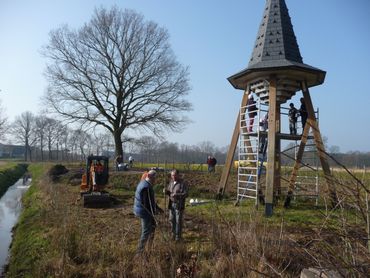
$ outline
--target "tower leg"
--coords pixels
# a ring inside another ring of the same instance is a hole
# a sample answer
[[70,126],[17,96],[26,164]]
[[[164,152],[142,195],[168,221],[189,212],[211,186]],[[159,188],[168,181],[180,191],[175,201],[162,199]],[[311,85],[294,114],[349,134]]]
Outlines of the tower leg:
[[279,120],[278,107],[276,91],[276,78],[272,77],[270,80],[269,91],[269,107],[268,130],[268,149],[267,164],[266,179],[265,202],[265,216],[272,216],[273,212],[273,203],[274,187],[274,183],[276,179],[276,171],[277,167],[276,158],[276,149],[279,144],[277,144],[277,138],[276,134],[277,130],[277,123]]
[[[275,197],[274,203],[278,202],[277,198],[281,193],[281,142],[279,138],[277,141],[276,139],[276,148],[275,161],[276,165],[274,186],[274,199]],[[281,112],[280,105],[279,103],[276,107],[276,113],[277,117],[276,128],[277,128],[276,133],[280,133],[281,131],[281,123],[280,118]]]
[[[220,199],[224,195],[226,188],[226,186],[231,168],[233,159],[238,141],[239,136],[240,132],[240,112],[238,112],[238,114],[235,125],[233,134],[227,155],[221,178],[219,184],[218,194],[217,198]],[[246,91],[243,95],[243,97],[241,103],[241,107],[245,107],[247,105],[248,99],[248,91]]]

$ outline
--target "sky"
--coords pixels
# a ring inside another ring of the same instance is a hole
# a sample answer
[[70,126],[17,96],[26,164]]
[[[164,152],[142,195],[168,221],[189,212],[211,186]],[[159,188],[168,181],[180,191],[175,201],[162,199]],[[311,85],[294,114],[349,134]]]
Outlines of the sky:
[[[264,0],[119,0],[0,0],[0,100],[10,121],[27,110],[37,114],[43,109],[40,99],[45,92],[47,84],[44,75],[46,60],[40,53],[41,48],[48,43],[50,31],[66,24],[73,29],[78,29],[91,19],[95,8],[117,6],[124,9],[131,9],[143,14],[146,20],[152,20],[168,30],[172,48],[179,62],[190,69],[190,85],[192,89],[187,99],[193,104],[193,110],[186,115],[193,121],[184,129],[167,135],[166,140],[180,144],[193,145],[206,141],[212,142],[219,147],[227,146],[230,142],[243,92],[232,87],[226,78],[247,67],[250,58],[265,4]],[[328,138],[328,146],[338,146],[341,152],[355,151],[370,152],[370,87],[367,83],[370,79],[370,0],[286,0],[295,33],[304,63],[321,69],[327,72],[324,84],[310,89],[313,105],[319,109],[319,122],[322,135]],[[298,92],[291,100],[298,107],[302,93]]]

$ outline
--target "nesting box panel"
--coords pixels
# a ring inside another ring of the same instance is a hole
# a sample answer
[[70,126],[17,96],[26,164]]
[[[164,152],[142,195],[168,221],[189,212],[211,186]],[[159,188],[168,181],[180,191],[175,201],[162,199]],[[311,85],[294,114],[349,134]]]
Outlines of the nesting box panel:
[[[283,77],[277,80],[277,102],[284,103],[291,99],[296,93],[296,92],[300,90],[300,86],[298,81],[289,79],[285,78],[287,77]],[[262,102],[268,103],[269,99],[269,81],[266,79],[260,79],[249,84],[250,91],[253,91]]]

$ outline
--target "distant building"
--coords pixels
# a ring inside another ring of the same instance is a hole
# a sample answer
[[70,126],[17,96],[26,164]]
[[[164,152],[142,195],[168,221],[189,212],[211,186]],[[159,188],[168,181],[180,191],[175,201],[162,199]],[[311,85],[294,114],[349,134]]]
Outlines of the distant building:
[[14,145],[9,145],[0,143],[0,158],[24,158],[25,152],[25,148],[24,146]]

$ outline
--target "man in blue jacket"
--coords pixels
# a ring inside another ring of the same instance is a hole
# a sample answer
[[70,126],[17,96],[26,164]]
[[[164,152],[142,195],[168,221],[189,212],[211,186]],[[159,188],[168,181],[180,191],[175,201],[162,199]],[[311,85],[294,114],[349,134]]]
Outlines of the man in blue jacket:
[[153,187],[155,182],[156,176],[156,171],[151,169],[148,173],[146,178],[140,181],[136,188],[134,204],[134,213],[137,217],[141,218],[141,224],[142,228],[141,235],[137,250],[139,254],[142,252],[145,246],[147,241],[152,242],[156,226],[154,215],[158,212],[163,211],[156,205],[155,198]]

